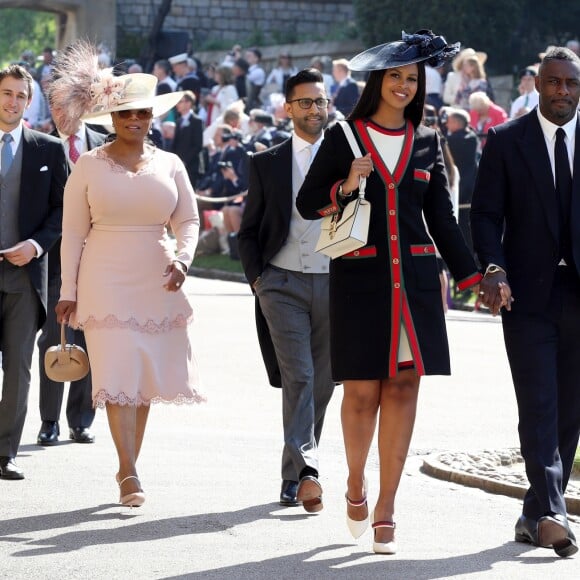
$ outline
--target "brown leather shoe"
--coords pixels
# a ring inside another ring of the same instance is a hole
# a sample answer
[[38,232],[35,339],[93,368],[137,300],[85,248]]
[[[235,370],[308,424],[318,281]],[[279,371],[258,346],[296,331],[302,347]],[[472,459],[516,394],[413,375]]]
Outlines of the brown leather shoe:
[[0,457],[0,478],[8,480],[20,480],[24,479],[24,472],[19,468],[17,466],[13,458],[4,456]]
[[569,557],[576,553],[578,549],[575,536],[569,527],[567,519],[565,516],[558,514],[542,516],[538,521],[538,542],[541,547],[552,547],[558,556],[563,557]]
[[323,508],[322,497],[322,488],[317,478],[312,475],[307,475],[300,478],[297,491],[297,500],[301,502],[306,512],[311,513],[315,513],[321,511]]

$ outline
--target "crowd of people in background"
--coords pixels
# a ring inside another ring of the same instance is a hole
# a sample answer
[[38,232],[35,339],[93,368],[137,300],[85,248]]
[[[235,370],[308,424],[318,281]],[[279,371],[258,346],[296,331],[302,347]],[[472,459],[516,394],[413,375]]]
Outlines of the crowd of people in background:
[[[248,156],[282,142],[292,134],[293,126],[284,109],[286,81],[298,71],[289,52],[281,52],[272,70],[264,70],[260,48],[236,45],[220,61],[204,63],[194,56],[184,53],[156,61],[151,72],[158,78],[157,95],[185,89],[185,95],[174,109],[154,123],[150,136],[152,142],[162,149],[174,152],[184,161],[191,181],[197,192],[202,220],[202,235],[197,253],[224,253],[237,260],[236,237],[242,217],[248,180]],[[496,103],[494,89],[485,69],[487,56],[485,52],[466,47],[462,49],[450,64],[438,69],[426,67],[426,105],[425,123],[437,129],[442,138],[456,216],[466,239],[470,245],[469,211],[476,170],[489,128],[527,113],[539,104],[535,83],[539,62],[528,65],[518,72],[509,111]],[[356,105],[365,83],[352,77],[348,59],[333,59],[329,56],[313,56],[309,64],[322,73],[326,90],[331,99],[328,111],[328,126],[347,117]],[[57,53],[47,46],[38,58],[30,51],[25,51],[19,60],[35,78],[34,98],[24,117],[25,122],[32,128],[48,133],[55,129],[45,92]],[[103,68],[114,66],[117,74],[144,72],[136,61],[115,63],[106,47],[101,46],[98,63]],[[566,46],[578,53],[579,41],[571,40]],[[452,305],[453,301],[448,293],[447,304]]]

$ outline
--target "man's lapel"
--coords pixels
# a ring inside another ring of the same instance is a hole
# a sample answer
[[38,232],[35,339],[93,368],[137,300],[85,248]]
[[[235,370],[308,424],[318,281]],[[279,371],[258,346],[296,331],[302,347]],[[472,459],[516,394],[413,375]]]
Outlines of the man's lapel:
[[270,178],[273,182],[272,189],[277,192],[276,199],[281,209],[285,223],[289,223],[291,217],[293,200],[292,183],[292,139],[290,138],[280,146],[276,153],[270,166],[271,169]]
[[535,184],[535,192],[543,207],[550,228],[556,240],[559,240],[559,215],[553,175],[544,135],[537,116],[536,109],[526,116],[527,121],[518,144]]

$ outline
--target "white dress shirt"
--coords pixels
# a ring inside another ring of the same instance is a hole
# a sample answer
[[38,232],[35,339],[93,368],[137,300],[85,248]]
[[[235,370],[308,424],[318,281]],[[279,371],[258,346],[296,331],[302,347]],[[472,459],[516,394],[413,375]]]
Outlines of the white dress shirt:
[[329,273],[329,258],[323,254],[317,253],[315,249],[320,233],[321,220],[305,220],[299,213],[296,207],[296,199],[310,165],[316,154],[323,139],[323,135],[313,145],[293,133],[292,142],[292,211],[288,236],[279,252],[269,261],[272,265],[285,269],[305,273]]

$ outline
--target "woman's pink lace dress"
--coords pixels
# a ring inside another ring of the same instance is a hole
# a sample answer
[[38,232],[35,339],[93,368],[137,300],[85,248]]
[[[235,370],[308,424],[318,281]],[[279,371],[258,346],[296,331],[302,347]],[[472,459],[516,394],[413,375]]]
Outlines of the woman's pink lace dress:
[[[70,324],[84,329],[91,367],[94,405],[102,407],[107,403],[134,405],[148,405],[153,402],[199,402],[206,400],[198,390],[197,366],[192,350],[189,332],[193,319],[193,311],[184,291],[169,292],[164,288],[166,267],[176,258],[188,265],[192,262],[198,237],[199,218],[192,188],[181,160],[172,154],[156,149],[146,165],[136,173],[129,172],[107,156],[106,146],[92,150],[79,159],[66,185],[64,197],[63,231],[61,252],[62,272],[61,300],[77,300],[77,310]],[[169,223],[177,241],[177,250],[166,232]]]

